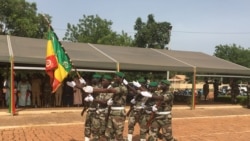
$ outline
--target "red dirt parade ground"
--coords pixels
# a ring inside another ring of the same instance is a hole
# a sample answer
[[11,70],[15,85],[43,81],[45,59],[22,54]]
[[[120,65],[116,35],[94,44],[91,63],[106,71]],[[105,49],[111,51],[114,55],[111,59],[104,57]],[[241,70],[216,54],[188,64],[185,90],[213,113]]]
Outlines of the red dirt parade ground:
[[[173,110],[173,125],[172,123],[174,137],[180,141],[250,141],[250,109],[248,109],[239,105],[218,105],[215,104],[211,105],[198,105],[195,109],[191,110],[187,105],[174,105]],[[68,108],[41,108],[19,109],[17,110],[18,115],[12,116],[9,114],[7,109],[0,109],[0,141],[84,141],[84,123],[85,117],[80,117],[81,108],[73,107]],[[136,124],[133,141],[139,141],[139,128]],[[127,119],[126,121],[124,135],[125,137],[127,134]]]

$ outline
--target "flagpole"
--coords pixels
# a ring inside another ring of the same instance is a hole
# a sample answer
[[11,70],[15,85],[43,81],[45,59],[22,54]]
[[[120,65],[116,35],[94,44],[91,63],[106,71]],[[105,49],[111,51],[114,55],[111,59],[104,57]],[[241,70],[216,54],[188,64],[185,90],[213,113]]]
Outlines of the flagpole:
[[11,61],[11,70],[9,71],[11,71],[10,75],[11,73],[10,77],[10,81],[11,87],[10,86],[11,101],[9,105],[10,105],[10,112],[13,117],[16,113],[15,105],[15,101],[16,97],[15,99],[14,86],[15,88],[14,83],[14,72],[13,67],[14,69],[14,62],[13,64],[14,60],[13,56],[12,55],[10,59]]

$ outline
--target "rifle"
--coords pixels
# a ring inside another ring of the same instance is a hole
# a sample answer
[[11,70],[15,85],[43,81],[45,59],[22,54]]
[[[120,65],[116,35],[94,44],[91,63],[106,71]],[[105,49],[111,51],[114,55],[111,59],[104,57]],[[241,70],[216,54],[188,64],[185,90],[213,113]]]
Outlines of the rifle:
[[84,112],[88,109],[89,105],[86,106],[85,104],[84,107],[81,112],[81,116],[83,116]]
[[[105,119],[105,127],[107,127],[110,114],[111,110],[111,105],[108,105],[108,109]],[[112,98],[113,100],[113,97]]]
[[[147,123],[147,127],[150,127],[152,122],[155,117],[155,112],[152,111],[152,112],[149,119]],[[157,109],[160,105],[161,105],[162,101],[163,100],[159,100],[156,104]]]
[[130,108],[126,115],[128,117],[133,109],[134,108],[134,104],[132,104],[131,103]]
[[[135,104],[132,104],[131,102],[130,107],[130,108],[126,115],[128,117],[133,109],[134,109]],[[136,95],[134,98],[136,102],[140,96],[141,95]]]
[[[137,101],[139,96],[141,95],[139,94],[138,94],[135,88],[136,87],[130,86],[130,83],[129,85],[128,83],[127,88],[131,90],[134,94],[133,93],[135,101]],[[134,109],[134,105],[136,105],[131,103],[130,106],[130,108],[126,115],[128,117],[133,109]],[[134,95],[135,94],[137,95]]]

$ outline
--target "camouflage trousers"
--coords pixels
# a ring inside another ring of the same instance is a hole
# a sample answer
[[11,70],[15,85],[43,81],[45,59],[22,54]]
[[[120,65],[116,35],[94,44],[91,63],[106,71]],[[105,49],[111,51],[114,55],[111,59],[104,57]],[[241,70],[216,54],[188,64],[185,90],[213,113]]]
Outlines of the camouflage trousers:
[[107,116],[107,109],[103,110],[102,110],[98,112],[97,116],[99,120],[100,127],[99,128],[99,135],[101,136],[105,136],[105,132],[107,127],[107,120],[106,122],[107,118],[106,120]]
[[[92,126],[93,121],[94,123],[94,118],[92,118],[96,116],[96,110],[88,110],[86,114],[85,123],[84,136],[90,138],[91,136],[92,131],[91,133],[92,129],[93,131]],[[92,135],[94,135],[93,133]]]
[[116,140],[117,141],[122,141],[124,140],[123,137],[124,126],[126,117],[126,113],[125,110],[111,110],[108,119],[107,127],[105,132],[105,136],[109,138],[107,139],[110,141]]
[[146,139],[147,135],[149,131],[149,129],[147,125],[149,119],[151,114],[149,113],[147,113],[144,111],[141,116],[140,127],[140,139]]
[[138,123],[140,127],[140,137],[141,139],[145,139],[147,134],[148,130],[147,126],[145,126],[147,123],[148,117],[149,119],[149,114],[146,114],[142,111],[144,110],[137,110],[133,109],[130,113],[128,120],[128,134],[133,134],[134,130],[134,127],[136,123]]
[[149,128],[149,134],[148,141],[157,141],[157,140],[159,137],[162,138],[163,141],[175,141],[175,140],[172,135],[172,117],[171,113],[167,115],[156,115],[156,116],[152,122],[150,127]]

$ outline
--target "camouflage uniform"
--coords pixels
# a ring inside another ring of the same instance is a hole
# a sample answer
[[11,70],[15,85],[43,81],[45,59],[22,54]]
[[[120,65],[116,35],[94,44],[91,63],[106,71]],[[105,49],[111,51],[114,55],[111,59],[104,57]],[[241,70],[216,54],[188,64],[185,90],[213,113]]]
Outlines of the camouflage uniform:
[[[149,119],[151,118],[152,112],[152,107],[155,103],[155,100],[149,98],[146,102],[145,105],[146,108],[144,110],[142,115],[142,119],[140,129],[141,135],[140,135],[141,137],[141,141],[146,141],[146,137],[149,131],[149,127],[151,123],[149,123]],[[156,92],[152,91],[150,92],[153,94]]]
[[93,133],[91,132],[96,130],[92,129],[95,127],[92,125],[95,121],[93,117],[97,116],[96,115],[96,104],[93,102],[91,102],[89,108],[88,106],[88,110],[86,114],[85,124],[85,128],[84,132],[85,136],[86,137],[90,138],[92,133],[92,138],[95,139],[96,137],[96,133]]
[[[162,139],[164,141],[175,141],[175,140],[172,135],[172,114],[171,114],[173,102],[174,96],[170,91],[164,91],[166,92],[161,92],[155,93],[159,96],[163,96],[163,100],[159,103],[161,104],[157,103],[160,101],[155,100],[155,103],[159,104],[157,108],[158,109],[155,113],[154,119],[153,119],[150,127],[148,141],[156,141],[159,136],[161,129],[161,133]],[[168,81],[164,80],[164,82],[171,84]]]
[[[98,141],[99,141],[101,137],[105,137],[105,133],[107,121],[106,121],[108,110],[108,106],[106,104],[102,104],[101,103],[97,104],[96,116],[94,117],[93,118],[95,122],[93,122],[93,134],[97,134],[95,136],[97,137]],[[113,94],[114,93],[101,93],[95,98],[98,100],[106,101],[111,98],[112,98]]]
[[144,88],[140,88],[136,91],[134,88],[138,86],[132,87],[128,87],[133,91],[129,91],[136,94],[132,100],[131,99],[131,103],[134,105],[131,105],[130,111],[128,119],[128,141],[132,141],[134,129],[135,124],[138,123],[141,128],[140,129],[140,138],[145,140],[147,132],[147,128],[142,128],[145,127],[146,122],[143,122],[142,118],[143,118],[145,103],[146,102],[148,98],[144,97],[141,95],[140,94],[142,89],[147,89],[146,88],[146,80],[142,77],[137,81],[139,82],[141,86],[139,86]]
[[[96,112],[97,108],[97,106],[98,104],[94,102],[90,102],[89,105],[88,110],[86,114],[85,123],[85,131],[84,129],[85,140],[90,139],[92,134],[92,140],[95,141],[99,141],[98,130],[97,131],[98,127],[97,128],[96,124],[98,121],[98,119],[96,117],[98,116]],[[102,86],[99,83],[101,76],[97,74],[95,74],[94,76],[93,74],[92,84],[94,80],[96,84],[93,84],[93,88],[99,88]],[[93,94],[94,97],[96,97],[100,94]]]
[[145,125],[146,123],[146,119],[144,120],[142,120],[145,115],[144,116],[145,112],[143,108],[144,108],[145,101],[146,103],[147,98],[140,95],[136,95],[135,98],[136,102],[133,107],[129,115],[128,122],[128,134],[132,134],[133,136],[134,128],[135,124],[138,123],[141,128],[140,129],[140,137],[141,139],[145,139],[146,138],[147,128]]
[[126,117],[126,113],[125,108],[126,104],[127,88],[125,85],[121,84],[113,88],[117,91],[116,92],[113,96],[113,105],[111,106],[111,110],[109,115],[108,120],[107,126],[105,134],[106,137],[109,137],[109,140],[115,140],[120,141],[124,140],[123,137],[124,126]]

